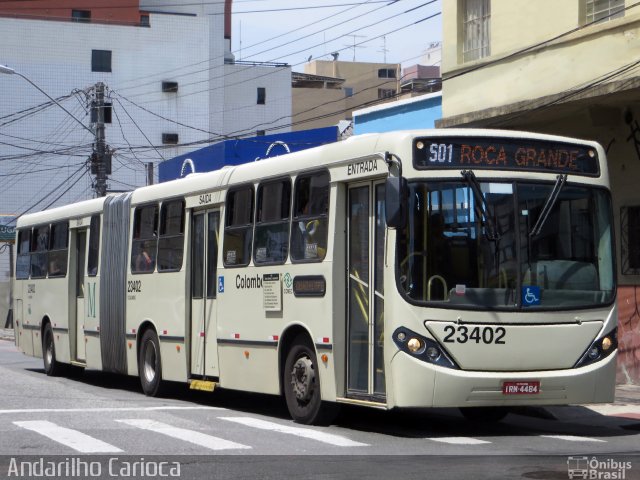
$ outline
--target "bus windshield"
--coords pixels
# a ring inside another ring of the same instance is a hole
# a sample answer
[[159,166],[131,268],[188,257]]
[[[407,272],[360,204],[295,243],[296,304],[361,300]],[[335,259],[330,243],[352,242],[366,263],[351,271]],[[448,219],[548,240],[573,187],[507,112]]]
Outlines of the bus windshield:
[[461,180],[409,182],[408,216],[406,228],[398,231],[399,288],[412,302],[452,308],[528,310],[538,309],[587,308],[608,304],[613,301],[615,288],[610,194],[604,189],[581,185],[566,184],[561,177],[556,183],[479,181],[471,172],[463,172]]

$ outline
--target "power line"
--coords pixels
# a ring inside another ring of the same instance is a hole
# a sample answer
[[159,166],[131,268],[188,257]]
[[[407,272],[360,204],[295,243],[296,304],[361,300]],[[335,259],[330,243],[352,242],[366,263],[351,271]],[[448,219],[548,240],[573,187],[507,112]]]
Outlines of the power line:
[[[165,3],[152,6],[148,8],[140,8],[140,2],[125,5],[109,6],[91,6],[91,10],[109,9],[107,10],[129,9],[138,7],[140,11],[154,13],[158,11],[163,12],[162,10],[153,10],[154,8],[199,6],[210,5],[224,5],[225,1],[214,1],[210,2],[202,1],[204,2],[186,3]],[[254,10],[238,11],[232,12],[235,14],[264,13],[297,10],[311,10],[356,5],[360,5],[367,2],[353,2],[349,3],[322,5],[314,5],[303,7],[294,7]],[[21,6],[11,7],[11,10],[42,10],[43,7]],[[52,6],[46,6],[46,10],[68,10],[72,7],[66,6]],[[371,3],[394,3],[399,0],[371,0]],[[225,15],[225,12],[213,12],[206,15]],[[244,0],[235,0],[237,4]]]
[[566,31],[548,39],[526,47],[499,58],[494,59],[467,69],[461,72],[447,76],[443,76],[442,81],[444,82],[493,65],[515,57],[521,54],[550,43],[595,24],[600,23],[613,15],[618,14],[622,11],[626,11],[640,5],[639,1],[620,10],[617,10],[604,17]]
[[[367,43],[385,36],[391,35],[400,31],[441,15],[441,11],[433,14],[403,26],[368,39],[364,41],[357,43],[356,46]],[[278,73],[277,71],[273,71],[245,80],[235,82],[235,85],[251,82]],[[192,95],[219,90],[225,86],[218,87],[186,93],[181,95],[177,95],[178,98],[184,98]],[[223,78],[230,75],[235,75],[241,73],[250,68],[230,73],[217,78]],[[142,95],[146,95],[154,92],[145,92],[145,93],[129,95],[132,97],[137,97]],[[184,85],[187,86],[210,81],[209,79]],[[339,52],[352,48],[351,46],[335,50]],[[145,103],[156,103],[160,101],[166,101],[163,99],[158,100],[152,100]],[[294,67],[306,63],[303,61],[291,66]],[[304,50],[299,51],[294,53],[299,53]],[[382,22],[376,22],[374,25]],[[368,28],[370,25],[363,28]]]
[[[616,78],[639,68],[640,66],[640,60],[638,60],[613,70],[594,79],[585,85],[577,86],[559,93],[559,97],[552,99],[545,103],[536,105],[540,99],[533,100],[529,102],[522,107],[522,111],[516,112],[509,114],[505,117],[497,119],[487,126],[499,126],[511,121],[524,115],[529,115],[532,113],[566,101],[571,98],[579,95],[591,89],[595,88]],[[527,106],[532,106],[532,108],[527,109]]]
[[[35,208],[41,203],[45,201],[48,198],[64,185],[68,181],[69,181],[79,172],[87,166],[85,161],[79,168],[60,184],[55,187],[45,195],[39,200],[33,204],[28,208],[15,217],[8,223],[2,226],[7,226],[14,222],[19,218]],[[61,194],[57,197],[47,206],[51,205],[61,198],[69,189],[67,189]],[[79,179],[72,185],[72,186],[76,184]],[[79,177],[82,178],[82,176]]]
[[119,99],[116,99],[116,100],[123,110],[127,115],[136,127],[147,141],[156,151],[161,159],[165,161],[165,159],[162,155],[149,139],[144,132],[131,116],[122,104]]
[[[338,23],[312,33],[307,34],[287,42],[250,55],[244,58],[249,58],[281,48],[288,45],[305,39],[327,31],[354,20],[360,20],[364,15],[368,15],[388,6],[396,3],[396,1],[387,1],[385,5],[367,12],[362,15],[344,20]],[[172,76],[174,78],[179,78],[205,72],[224,67],[224,65],[214,65],[216,66]],[[195,66],[213,61],[224,59],[224,54],[219,56],[210,58],[204,61],[185,66],[184,68]],[[271,62],[285,56],[293,55],[325,44],[327,42],[325,39],[323,43],[314,45],[297,52],[290,53],[269,61]],[[153,81],[142,84],[129,87],[119,88],[119,90],[127,90],[152,84],[157,82]],[[283,34],[264,41],[243,48],[245,49],[261,45],[273,39],[283,36]],[[333,17],[338,14],[334,14],[306,26],[315,25]],[[160,75],[174,71],[179,69],[174,69],[163,72],[153,75]],[[218,79],[223,78],[230,74],[224,74],[221,76],[213,77],[213,79]],[[361,6],[369,3],[373,0],[369,0],[356,5]],[[345,35],[341,35],[328,41],[337,40]],[[301,29],[299,28],[286,33],[292,33]],[[394,17],[388,17],[382,21],[386,21]],[[351,9],[347,9],[339,13],[341,14]],[[433,3],[438,0],[434,0],[427,3]],[[189,85],[203,82],[197,82],[185,85]],[[146,94],[136,94],[135,96]],[[237,54],[237,51],[232,52]]]

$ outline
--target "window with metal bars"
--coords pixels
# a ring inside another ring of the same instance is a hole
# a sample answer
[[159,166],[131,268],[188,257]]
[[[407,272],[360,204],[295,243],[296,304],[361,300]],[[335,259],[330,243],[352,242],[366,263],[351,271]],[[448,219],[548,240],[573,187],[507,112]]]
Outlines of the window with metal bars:
[[490,27],[491,7],[490,0],[462,0],[462,16],[461,14],[463,40],[462,45],[462,58],[463,62],[467,62],[479,59],[490,55]]
[[625,4],[624,0],[585,0],[585,23],[587,23],[612,20],[612,19],[624,17],[624,8]]

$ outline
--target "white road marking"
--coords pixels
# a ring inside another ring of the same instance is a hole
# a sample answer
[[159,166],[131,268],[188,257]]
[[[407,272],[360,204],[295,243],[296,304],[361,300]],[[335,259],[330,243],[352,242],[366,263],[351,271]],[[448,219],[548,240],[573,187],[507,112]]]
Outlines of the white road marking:
[[35,432],[82,453],[113,453],[122,452],[122,450],[114,446],[94,438],[79,431],[59,426],[49,421],[16,421],[12,423],[18,426]]
[[136,412],[143,411],[198,410],[226,410],[228,409],[217,407],[195,406],[159,406],[155,407],[106,407],[102,408],[98,407],[88,408],[51,408],[47,409],[43,408],[25,409],[18,409],[0,410],[0,414],[40,413],[89,413],[112,412],[121,412],[132,411]]
[[162,434],[213,450],[242,449],[248,449],[252,447],[241,444],[192,430],[176,427],[150,419],[122,419],[116,421],[122,423],[138,428]]
[[450,444],[465,445],[474,445],[487,444],[491,443],[491,442],[470,437],[438,437],[434,438],[427,438],[432,441]]
[[546,438],[550,438],[578,442],[595,442],[606,443],[606,441],[604,440],[588,437],[577,436],[569,435],[541,435],[541,437]]
[[229,421],[255,428],[289,434],[337,446],[348,447],[354,447],[369,446],[368,444],[357,442],[342,436],[318,431],[306,428],[294,427],[249,417],[219,417],[220,419]]

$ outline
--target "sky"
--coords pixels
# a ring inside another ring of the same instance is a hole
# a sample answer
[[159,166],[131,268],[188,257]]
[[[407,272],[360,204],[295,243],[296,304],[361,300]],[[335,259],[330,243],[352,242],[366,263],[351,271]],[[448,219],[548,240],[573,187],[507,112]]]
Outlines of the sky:
[[[339,52],[339,60],[351,61],[401,63],[405,67],[419,63],[430,43],[441,41],[442,33],[441,0],[296,0],[233,0],[232,47],[236,60],[289,63],[294,71],[304,71],[304,64],[310,59],[332,60],[331,52]],[[416,23],[432,15],[433,18]]]

